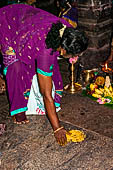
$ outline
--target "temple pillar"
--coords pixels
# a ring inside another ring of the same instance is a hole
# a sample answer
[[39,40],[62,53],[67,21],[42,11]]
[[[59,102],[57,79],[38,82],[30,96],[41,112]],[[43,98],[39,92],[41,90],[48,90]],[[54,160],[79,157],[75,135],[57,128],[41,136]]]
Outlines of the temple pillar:
[[89,39],[89,43],[88,48],[85,52],[84,57],[80,60],[82,60],[82,62],[87,69],[96,67],[102,62],[107,59],[110,53],[110,45],[112,29],[112,22],[113,22],[111,14],[112,14],[112,0],[78,0],[78,13],[79,19],[78,17],[79,22],[78,24],[79,29],[85,31]]

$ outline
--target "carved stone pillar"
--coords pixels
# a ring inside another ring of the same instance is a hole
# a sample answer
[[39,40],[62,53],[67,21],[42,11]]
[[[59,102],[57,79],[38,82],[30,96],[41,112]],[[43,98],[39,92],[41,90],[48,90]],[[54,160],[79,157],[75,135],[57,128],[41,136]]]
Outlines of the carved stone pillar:
[[106,60],[110,53],[110,46],[112,27],[112,19],[111,15],[112,7],[112,0],[78,0],[78,7],[79,23],[79,28],[80,30],[84,30],[87,34],[89,38],[89,43],[88,48],[85,53],[84,56],[83,61],[82,61],[85,67],[90,68],[98,66],[102,61]]

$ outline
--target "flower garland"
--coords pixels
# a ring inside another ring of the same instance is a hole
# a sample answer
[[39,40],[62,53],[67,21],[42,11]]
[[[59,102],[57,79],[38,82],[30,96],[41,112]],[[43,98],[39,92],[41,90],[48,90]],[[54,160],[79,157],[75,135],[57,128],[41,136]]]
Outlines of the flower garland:
[[76,56],[74,57],[69,59],[69,61],[72,65],[72,63],[75,64],[78,60],[78,56]]

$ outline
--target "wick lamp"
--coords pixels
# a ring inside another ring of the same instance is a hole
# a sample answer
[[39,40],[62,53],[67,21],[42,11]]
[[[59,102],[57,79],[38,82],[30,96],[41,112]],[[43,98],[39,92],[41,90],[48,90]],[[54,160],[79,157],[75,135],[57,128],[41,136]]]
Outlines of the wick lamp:
[[78,57],[78,56],[74,58],[76,59],[73,58],[71,62],[70,60],[71,66],[71,80],[70,84],[69,84],[64,87],[64,91],[65,90],[73,94],[81,90],[82,88],[82,86],[80,84],[76,83],[75,82],[75,77],[74,72],[75,68],[75,64],[78,58]]

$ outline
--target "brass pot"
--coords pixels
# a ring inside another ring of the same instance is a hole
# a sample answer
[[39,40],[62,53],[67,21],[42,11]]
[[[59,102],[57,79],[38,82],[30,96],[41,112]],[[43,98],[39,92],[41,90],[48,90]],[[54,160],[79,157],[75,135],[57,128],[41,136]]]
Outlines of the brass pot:
[[83,76],[83,80],[86,84],[90,83],[92,79],[94,76],[94,70],[84,70],[82,76]]

